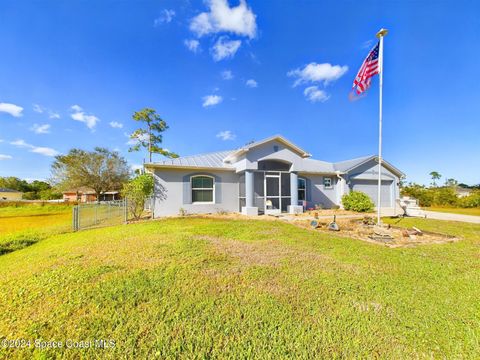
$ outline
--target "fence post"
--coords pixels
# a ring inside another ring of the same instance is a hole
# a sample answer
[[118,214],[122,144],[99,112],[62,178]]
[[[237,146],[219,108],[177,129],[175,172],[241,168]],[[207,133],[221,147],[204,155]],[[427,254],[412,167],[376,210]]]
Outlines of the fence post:
[[78,231],[79,229],[79,218],[78,220],[79,214],[78,209],[78,205],[74,205],[72,209],[72,223],[73,231]]
[[125,196],[124,201],[124,224],[127,224],[128,218],[128,212],[127,203],[127,199]]

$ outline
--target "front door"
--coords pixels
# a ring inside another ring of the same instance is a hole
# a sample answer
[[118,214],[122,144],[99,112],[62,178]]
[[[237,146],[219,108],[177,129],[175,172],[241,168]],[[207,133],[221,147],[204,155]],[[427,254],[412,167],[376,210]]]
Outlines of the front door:
[[281,214],[281,180],[280,173],[266,173],[264,183],[265,205],[265,214]]

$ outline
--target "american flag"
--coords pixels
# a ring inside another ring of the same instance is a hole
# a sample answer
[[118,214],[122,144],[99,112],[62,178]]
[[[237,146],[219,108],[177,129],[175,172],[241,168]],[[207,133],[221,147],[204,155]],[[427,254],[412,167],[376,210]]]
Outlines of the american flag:
[[380,72],[378,59],[379,55],[379,44],[378,42],[365,59],[360,69],[357,74],[352,87],[353,91],[355,91],[357,95],[361,94],[369,88],[371,84],[371,78]]

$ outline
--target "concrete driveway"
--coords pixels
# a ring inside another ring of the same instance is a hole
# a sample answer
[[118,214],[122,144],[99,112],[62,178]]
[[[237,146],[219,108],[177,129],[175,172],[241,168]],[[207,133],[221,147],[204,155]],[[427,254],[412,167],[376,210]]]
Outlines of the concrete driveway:
[[427,218],[441,220],[456,221],[474,223],[479,223],[480,225],[480,216],[465,215],[459,214],[448,213],[429,211],[424,211],[426,215]]

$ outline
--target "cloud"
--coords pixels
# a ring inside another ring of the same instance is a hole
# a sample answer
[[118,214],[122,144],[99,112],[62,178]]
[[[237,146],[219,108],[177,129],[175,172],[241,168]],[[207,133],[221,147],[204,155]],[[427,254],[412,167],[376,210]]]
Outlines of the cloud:
[[241,40],[231,40],[226,36],[221,36],[214,45],[211,49],[212,55],[214,61],[219,61],[228,58],[232,58],[240,47],[241,45]]
[[324,85],[339,79],[341,77],[348,71],[348,66],[332,65],[328,63],[318,64],[314,62],[307,64],[303,69],[299,68],[292,70],[287,73],[287,76],[297,78],[293,85],[294,87],[300,84],[307,83],[323,82]]
[[7,113],[14,117],[20,117],[24,114],[22,114],[23,108],[17,105],[9,103],[0,103],[0,112],[1,112]]
[[125,132],[124,135],[129,139],[126,144],[129,145],[135,145],[139,143],[141,141],[148,141],[148,134],[146,133],[140,136],[140,138],[131,138],[129,134]]
[[37,153],[42,155],[51,157],[55,156],[59,154],[59,152],[51,148],[47,147],[40,147],[32,145],[27,143],[23,140],[22,139],[18,139],[18,140],[13,141],[9,144],[22,148],[28,148],[30,152]]
[[139,164],[132,164],[131,166],[131,170],[135,172],[137,170],[143,170],[143,165]]
[[202,106],[206,108],[207,107],[214,106],[222,102],[223,98],[221,96],[217,95],[209,95],[202,98],[203,102]]
[[258,87],[258,84],[256,80],[252,79],[248,79],[245,84],[246,84],[247,87],[254,88]]
[[201,50],[199,41],[194,39],[185,39],[184,42],[184,44],[191,52],[196,53],[200,51]]
[[310,86],[305,89],[304,92],[305,97],[311,102],[324,102],[328,100],[330,96],[323,90],[319,89],[318,86]]
[[45,134],[50,133],[50,129],[51,125],[49,124],[45,124],[41,125],[37,124],[35,124],[29,129],[31,130],[37,134]]
[[50,119],[58,119],[60,118],[60,114],[59,113],[49,109],[39,104],[33,104],[32,109],[33,107],[33,111],[39,113],[43,113],[47,112]]
[[48,111],[49,115],[49,118],[52,119],[60,119],[60,114],[56,112],[50,110]]
[[160,16],[154,20],[154,26],[157,27],[165,23],[170,23],[175,15],[175,10],[163,9]]
[[33,111],[39,113],[43,113],[45,110],[46,109],[41,106],[42,105],[37,104],[33,104]]
[[7,160],[12,159],[12,156],[11,155],[1,154],[0,155],[0,161],[3,160]]
[[222,79],[226,80],[230,80],[234,78],[233,74],[231,70],[226,70],[221,72]]
[[234,140],[236,137],[236,136],[233,132],[229,130],[224,130],[226,131],[222,131],[217,134],[216,137],[221,139],[224,141],[230,140]]
[[256,16],[247,4],[245,0],[241,0],[238,6],[230,7],[227,0],[207,0],[208,12],[203,12],[193,18],[190,24],[190,29],[199,37],[209,34],[213,34],[221,32],[227,32],[246,37],[253,38],[256,36],[257,25],[256,24]]
[[93,130],[100,119],[97,117],[93,115],[87,115],[79,105],[74,105],[70,107],[73,112],[71,115],[71,119],[85,123],[88,128]]
[[112,121],[108,124],[113,128],[123,128],[123,124],[119,122],[115,121]]

